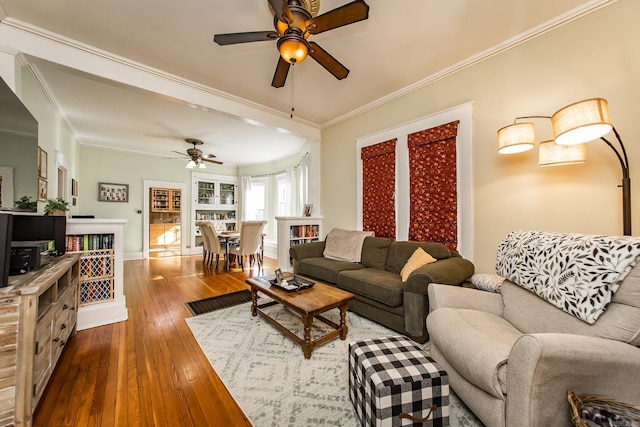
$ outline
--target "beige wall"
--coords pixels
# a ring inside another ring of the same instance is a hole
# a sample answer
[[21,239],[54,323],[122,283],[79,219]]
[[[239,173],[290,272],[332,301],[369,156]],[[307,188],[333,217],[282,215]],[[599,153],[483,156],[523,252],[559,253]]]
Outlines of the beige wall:
[[[640,131],[635,104],[640,97],[640,29],[636,21],[640,13],[640,1],[621,0],[509,50],[322,131],[322,206],[326,232],[334,227],[354,228],[356,224],[356,139],[469,101],[473,102],[473,121],[474,261],[477,272],[494,272],[496,246],[508,232],[515,229],[530,229],[601,234],[622,234],[622,223],[620,182],[621,170],[614,153],[602,141],[589,144],[586,165],[540,168],[537,164],[537,150],[518,155],[503,156],[496,153],[496,130],[511,123],[517,115],[549,115],[569,103],[596,96],[608,99],[613,122],[625,142],[631,165],[631,178],[640,177]],[[640,184],[632,182],[632,219],[635,235],[640,231]],[[551,137],[550,123],[536,120],[538,141]]]

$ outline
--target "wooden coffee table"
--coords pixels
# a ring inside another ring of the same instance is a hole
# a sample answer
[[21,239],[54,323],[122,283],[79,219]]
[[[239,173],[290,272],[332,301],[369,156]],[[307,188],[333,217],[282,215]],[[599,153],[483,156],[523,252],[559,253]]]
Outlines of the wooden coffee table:
[[[266,320],[295,342],[301,345],[305,358],[309,360],[314,347],[320,345],[337,336],[342,340],[346,339],[348,328],[346,322],[346,313],[349,301],[354,298],[353,294],[323,283],[316,281],[313,287],[295,292],[288,292],[271,285],[267,278],[257,277],[246,279],[251,288],[252,298],[251,312],[255,317],[258,313]],[[258,291],[292,310],[300,315],[304,328],[304,337],[299,337],[263,311],[257,302],[257,295]],[[315,318],[330,326],[333,330],[311,341],[311,327]],[[340,321],[339,325],[324,317],[321,314],[334,308],[340,308]]]

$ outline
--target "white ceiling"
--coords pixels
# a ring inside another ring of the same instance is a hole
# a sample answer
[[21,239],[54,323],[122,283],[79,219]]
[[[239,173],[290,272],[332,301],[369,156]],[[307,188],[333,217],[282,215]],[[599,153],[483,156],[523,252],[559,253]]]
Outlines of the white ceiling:
[[[219,46],[211,41],[215,33],[272,30],[272,18],[266,0],[190,0],[183,2],[148,0],[0,0],[0,26],[10,26],[29,36],[86,51],[102,60],[107,56],[126,59],[153,77],[160,74],[167,80],[174,78],[239,106],[233,109],[190,107],[188,102],[129,86],[115,74],[107,78],[68,68],[54,58],[41,59],[47,55],[30,54],[26,56],[43,80],[82,144],[169,156],[172,150],[184,151],[188,146],[182,139],[189,137],[205,140],[204,152],[214,154],[227,164],[251,164],[275,160],[297,152],[309,137],[298,127],[320,128],[336,122],[385,98],[417,86],[440,74],[482,58],[610,1],[608,0],[397,0],[365,0],[371,6],[367,20],[310,37],[347,67],[351,74],[340,82],[310,58],[295,66],[294,119],[290,118],[292,73],[283,88],[275,89],[270,85],[278,58],[275,41]],[[272,124],[265,120],[257,126],[244,107],[261,110],[276,119]],[[349,0],[320,0],[320,14],[345,4]]]

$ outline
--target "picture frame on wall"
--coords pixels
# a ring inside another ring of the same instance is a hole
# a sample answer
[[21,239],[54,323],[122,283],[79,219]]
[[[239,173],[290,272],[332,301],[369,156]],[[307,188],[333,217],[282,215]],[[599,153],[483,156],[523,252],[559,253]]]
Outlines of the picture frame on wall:
[[313,208],[313,204],[306,204],[304,205],[303,216],[307,217],[311,216],[311,213]]
[[128,202],[129,186],[128,184],[124,184],[110,183],[99,182],[98,187],[98,201],[113,202]]
[[48,185],[47,180],[43,179],[44,178],[39,178],[38,181],[38,201],[45,202],[47,201],[48,191]]
[[48,156],[47,152],[42,149],[43,148],[38,147],[38,172],[39,178],[47,179],[48,169],[47,170],[48,160]]
[[77,197],[78,195],[78,184],[77,180],[73,179],[71,181],[71,190],[72,196]]

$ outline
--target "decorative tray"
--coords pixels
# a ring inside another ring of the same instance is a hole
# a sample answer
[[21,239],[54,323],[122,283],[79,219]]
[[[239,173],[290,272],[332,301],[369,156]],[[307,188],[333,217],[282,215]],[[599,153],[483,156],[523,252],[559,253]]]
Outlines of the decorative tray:
[[276,287],[284,290],[288,292],[294,292],[305,289],[313,287],[314,283],[310,281],[297,276],[293,276],[287,278],[280,283],[279,284],[276,278],[268,280],[270,284]]

